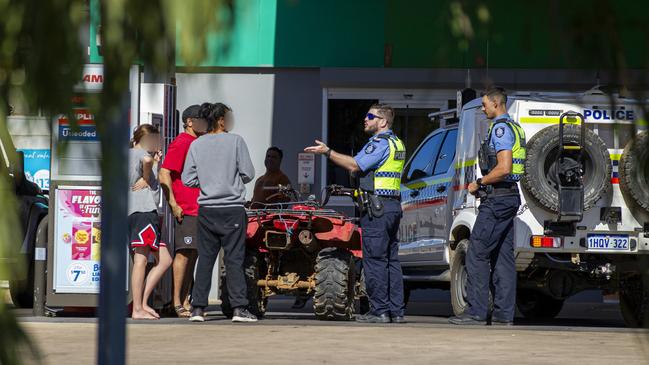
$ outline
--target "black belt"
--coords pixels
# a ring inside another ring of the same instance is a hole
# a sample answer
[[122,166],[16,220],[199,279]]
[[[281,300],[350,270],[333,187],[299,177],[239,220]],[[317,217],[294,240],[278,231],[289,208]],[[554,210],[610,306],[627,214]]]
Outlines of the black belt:
[[512,182],[502,181],[492,184],[492,185],[494,189],[504,189],[517,188],[517,186],[518,186],[516,182]]
[[380,195],[376,195],[380,198],[384,200],[392,200],[400,202],[401,201],[401,197],[399,196],[394,196]]
[[501,182],[491,185],[487,190],[487,196],[499,196],[520,195],[519,190],[517,184],[513,182]]

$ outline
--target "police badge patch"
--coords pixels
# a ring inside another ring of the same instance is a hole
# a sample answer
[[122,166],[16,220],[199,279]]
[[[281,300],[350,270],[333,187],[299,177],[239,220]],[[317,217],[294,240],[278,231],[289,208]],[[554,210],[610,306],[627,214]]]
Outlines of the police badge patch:
[[366,154],[370,154],[374,152],[375,148],[375,146],[374,144],[371,144],[367,145],[367,146],[364,151]]
[[497,129],[496,127],[495,133],[498,138],[502,137],[503,136],[505,131],[504,128],[505,127],[498,127]]
[[193,240],[194,239],[190,236],[191,237],[184,237],[184,243],[187,245],[191,245]]

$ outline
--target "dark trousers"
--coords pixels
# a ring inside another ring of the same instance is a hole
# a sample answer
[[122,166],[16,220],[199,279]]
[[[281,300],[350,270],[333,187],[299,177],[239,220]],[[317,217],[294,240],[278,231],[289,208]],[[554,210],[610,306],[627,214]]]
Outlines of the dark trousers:
[[247,224],[247,217],[244,207],[212,208],[200,207],[198,218],[198,258],[195,281],[192,293],[192,306],[197,307],[206,307],[211,286],[213,269],[219,252],[223,247],[227,281],[227,286],[230,302],[233,308],[248,306],[246,282],[244,271],[245,243]]
[[490,197],[480,204],[479,211],[470,239],[470,243],[466,258],[467,282],[467,299],[469,306],[467,313],[486,319],[488,315],[488,309],[490,284],[493,284],[494,304],[493,317],[505,320],[513,320],[515,312],[516,292],[516,273],[513,238],[513,221],[520,205],[520,197],[516,195]]
[[399,243],[397,235],[402,214],[400,203],[395,200],[385,200],[384,205],[384,215],[379,218],[374,218],[366,214],[361,217],[363,260],[362,260],[367,293],[369,298],[372,314],[379,315],[386,313],[392,316],[402,316],[404,312],[403,275],[398,256]]

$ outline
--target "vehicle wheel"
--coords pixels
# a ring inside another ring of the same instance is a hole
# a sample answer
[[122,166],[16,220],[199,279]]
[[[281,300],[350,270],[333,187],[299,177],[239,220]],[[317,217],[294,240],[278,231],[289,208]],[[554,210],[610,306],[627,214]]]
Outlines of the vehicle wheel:
[[619,302],[622,315],[626,325],[629,327],[644,327],[649,328],[649,286],[646,278],[644,281],[639,274],[628,278],[621,279],[620,284]]
[[[527,155],[525,163],[525,173],[521,184],[541,206],[553,212],[558,212],[558,184],[555,171],[558,167],[557,157],[559,152],[559,125],[554,125],[546,128],[535,134],[527,144]],[[586,129],[584,156],[584,210],[591,208],[611,186],[611,165],[610,156],[605,144],[591,129]],[[569,143],[579,143],[581,127],[576,125],[564,125],[564,142]]]
[[465,261],[467,251],[469,243],[469,239],[463,239],[458,244],[453,253],[450,266],[451,270],[450,286],[451,302],[454,314],[458,316],[464,313],[468,306],[466,299],[467,294],[466,289],[467,277]]
[[20,280],[9,280],[10,295],[14,305],[19,308],[32,308],[34,301],[34,264],[32,255],[22,255],[18,256],[23,258],[24,267],[28,270],[26,274],[26,279]]
[[526,318],[531,319],[550,319],[556,317],[561,312],[564,302],[562,299],[556,299],[550,296],[535,290],[519,290],[517,293],[517,306],[522,315]]
[[625,196],[630,198],[641,208],[649,213],[649,130],[637,135],[635,139],[630,141],[625,148],[619,164],[619,179],[620,187]]
[[354,312],[354,298],[356,282],[356,276],[353,257],[348,251],[335,248],[326,248],[320,251],[316,260],[315,272],[316,283],[315,294],[313,300],[315,317],[320,320],[352,320]]
[[[265,315],[268,299],[269,298],[264,296],[263,289],[257,285],[261,273],[265,273],[265,263],[258,250],[248,249],[244,261],[244,270],[247,286],[247,295],[249,303],[248,308],[250,312],[260,318]],[[233,309],[230,303],[226,282],[225,265],[223,265],[221,269],[220,291],[221,309],[224,315],[230,319],[233,315]]]

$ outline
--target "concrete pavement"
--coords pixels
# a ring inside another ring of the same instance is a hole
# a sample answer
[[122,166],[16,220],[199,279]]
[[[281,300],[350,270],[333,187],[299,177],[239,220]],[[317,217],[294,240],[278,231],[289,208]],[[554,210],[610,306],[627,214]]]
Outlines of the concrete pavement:
[[[389,364],[474,364],[482,363],[513,364],[649,364],[649,335],[648,331],[618,330],[551,330],[541,331],[525,328],[460,328],[437,324],[396,326],[392,325],[373,326],[350,323],[346,325],[273,324],[274,319],[265,320],[262,325],[249,324],[235,325],[217,315],[212,320],[202,324],[192,324],[184,322],[129,323],[127,331],[128,364],[176,364],[180,363],[227,364]],[[40,347],[46,364],[93,364],[95,360],[96,323],[43,322],[23,322],[24,327]]]
[[[617,304],[602,303],[600,293],[585,293],[570,299],[557,319],[542,321],[531,321],[518,317],[516,328],[459,328],[447,324],[447,317],[452,314],[446,291],[415,291],[407,312],[409,323],[405,325],[365,325],[352,322],[324,322],[314,320],[310,302],[304,309],[292,310],[293,297],[271,297],[267,319],[251,325],[234,325],[219,314],[218,307],[213,307],[207,323],[193,324],[177,318],[166,318],[152,322],[128,322],[127,344],[128,363],[137,364],[217,363],[222,364],[391,364],[472,364],[476,363],[529,364],[649,364],[649,331],[624,328]],[[45,364],[95,364],[97,320],[91,317],[31,317],[31,310],[16,310],[21,322],[43,352]]]

